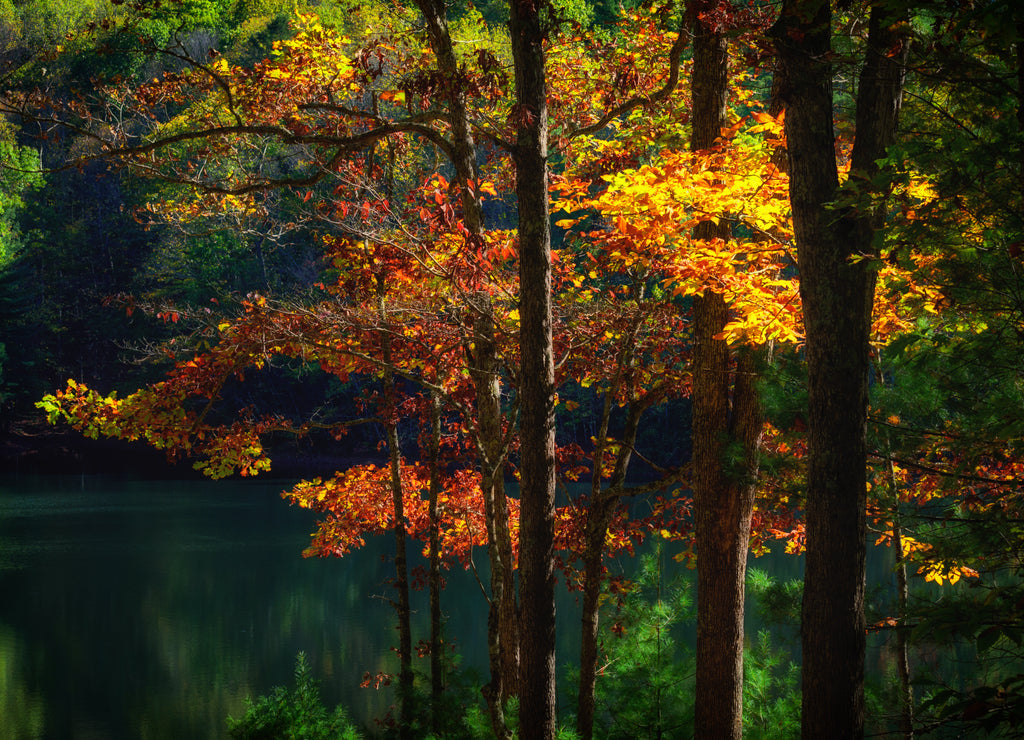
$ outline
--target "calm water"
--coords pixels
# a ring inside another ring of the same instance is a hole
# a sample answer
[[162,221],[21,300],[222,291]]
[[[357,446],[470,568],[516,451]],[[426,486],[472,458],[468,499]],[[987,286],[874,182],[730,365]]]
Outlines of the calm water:
[[[328,702],[343,700],[360,720],[383,714],[391,697],[385,692],[357,688],[364,672],[392,669],[393,613],[384,598],[390,566],[387,539],[371,542],[365,550],[341,560],[302,559],[301,553],[315,524],[311,513],[288,506],[278,495],[287,482],[141,482],[107,477],[0,478],[0,737],[9,740],[44,738],[89,740],[219,738],[225,735],[225,717],[243,713],[245,698],[290,682],[296,652],[306,650]],[[475,622],[481,599],[478,591],[450,607],[453,631],[472,646],[486,634]],[[469,577],[460,572],[449,574],[457,581]],[[416,619],[428,616],[424,606]]]
[[[388,603],[391,538],[378,539],[343,559],[303,559],[301,553],[316,522],[313,513],[288,506],[278,495],[288,481],[147,481],[91,476],[0,477],[0,737],[4,740],[181,740],[225,737],[227,716],[243,714],[245,699],[291,682],[296,652],[305,650],[329,705],[342,701],[357,721],[368,723],[387,712],[390,692],[358,688],[365,672],[394,671],[394,615]],[[448,571],[444,610],[465,666],[486,669],[486,606],[472,573]],[[559,586],[559,666],[578,656],[578,614],[572,594]],[[801,577],[800,559],[782,555],[752,562],[782,580]],[[429,635],[427,594],[413,593],[414,642]],[[891,580],[889,558],[875,556],[874,583]]]

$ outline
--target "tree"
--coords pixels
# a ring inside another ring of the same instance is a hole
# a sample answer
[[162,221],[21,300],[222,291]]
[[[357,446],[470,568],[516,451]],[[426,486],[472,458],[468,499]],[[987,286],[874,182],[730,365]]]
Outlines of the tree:
[[[695,731],[699,737],[740,738],[742,734],[744,599],[747,552],[756,485],[759,449],[763,420],[755,386],[756,370],[753,352],[740,350],[736,359],[722,335],[729,321],[729,309],[724,294],[708,289],[694,297],[693,423],[693,486],[698,560],[697,615],[697,651],[695,701]],[[712,11],[721,11],[714,3],[694,3],[691,7],[694,37],[693,100],[691,148],[698,151],[712,148],[728,124],[726,113],[729,75],[727,39]],[[730,240],[732,227],[727,219],[717,222],[707,221],[695,226],[695,241]],[[729,470],[726,460],[727,445],[736,445],[739,462]]]
[[515,73],[515,104],[512,111],[516,139],[512,151],[516,177],[516,190],[519,228],[521,399],[520,443],[521,455],[520,574],[521,638],[520,730],[524,737],[553,738],[556,730],[554,520],[556,474],[554,412],[555,395],[552,314],[551,248],[548,197],[548,116],[546,86],[545,35],[541,3],[511,2],[509,26]]
[[832,94],[832,11],[828,0],[786,0],[773,33],[782,66],[791,199],[806,335],[809,404],[806,527],[807,554],[802,618],[803,664],[802,735],[807,738],[862,736],[864,721],[864,620],[866,473],[866,426],[871,312],[875,279],[871,258],[884,212],[867,199],[888,193],[890,175],[878,165],[895,136],[909,41],[900,17],[883,5],[872,6],[866,50],[857,93],[856,128],[846,192],[853,192],[852,202],[835,212],[832,205],[842,196],[836,162]]

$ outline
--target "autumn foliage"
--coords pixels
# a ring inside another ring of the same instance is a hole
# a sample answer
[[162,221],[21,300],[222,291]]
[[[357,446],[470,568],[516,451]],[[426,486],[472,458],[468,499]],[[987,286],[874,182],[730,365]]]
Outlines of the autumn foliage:
[[[452,450],[471,451],[474,419],[464,356],[473,329],[455,307],[480,290],[492,297],[505,367],[515,367],[516,233],[491,229],[474,238],[460,221],[460,186],[484,202],[503,203],[497,185],[510,182],[506,165],[496,158],[486,180],[458,185],[422,162],[429,147],[444,147],[445,125],[433,107],[443,87],[430,70],[431,53],[402,28],[402,16],[390,17],[390,32],[355,41],[307,16],[296,17],[293,35],[278,44],[273,57],[248,68],[213,55],[130,88],[111,89],[110,102],[148,115],[148,141],[134,144],[126,131],[96,142],[132,167],[194,187],[180,199],[151,203],[149,217],[179,223],[260,209],[256,195],[267,187],[290,187],[303,207],[300,217],[322,225],[323,252],[333,278],[316,284],[323,298],[301,306],[250,295],[237,316],[220,318],[200,330],[213,347],[177,364],[167,380],[125,397],[105,396],[75,381],[42,403],[52,421],[64,419],[87,435],[146,441],[176,457],[196,456],[196,467],[211,476],[253,475],[271,468],[261,437],[274,432],[307,433],[316,425],[247,411],[227,424],[214,412],[221,388],[283,357],[298,359],[340,379],[380,376],[386,365],[415,388],[443,391],[454,420]],[[601,117],[636,97],[656,95],[667,75],[666,58],[674,39],[653,16],[631,14],[620,27],[636,39],[629,49],[613,49],[569,33],[551,41],[551,108],[566,163],[554,181],[556,224],[567,233],[556,263],[557,328],[561,381],[612,394],[618,405],[641,401],[648,408],[688,393],[689,332],[683,307],[688,297],[711,291],[725,296],[732,316],[720,338],[739,344],[799,348],[802,330],[786,178],[773,157],[784,141],[781,120],[766,113],[744,76],[733,79],[733,121],[712,149],[694,153],[670,145],[686,126],[686,89],[656,108],[630,107],[624,120]],[[301,484],[287,497],[326,515],[309,554],[344,554],[366,534],[389,530],[385,470],[369,465]],[[912,326],[922,311],[935,313],[938,293],[907,271],[888,264],[882,271],[875,323],[878,343]],[[463,560],[470,547],[487,541],[471,468],[463,468],[445,483],[444,553]],[[475,114],[499,119],[509,113],[503,91],[508,83],[496,62],[501,47],[484,48],[466,57],[466,85]],[[773,506],[758,505],[754,544],[785,536],[799,550],[799,524],[788,498],[775,498]],[[427,474],[418,463],[402,465],[410,535],[426,536],[422,496]],[[559,541],[570,552],[583,500],[562,509]],[[305,154],[283,169],[256,168],[268,146]],[[900,194],[906,219],[932,195],[910,179]],[[732,239],[696,240],[693,227],[704,222],[731,224]],[[623,544],[640,539],[651,521],[636,524],[619,517],[614,529]],[[610,438],[594,465],[610,476],[617,442]],[[382,335],[393,341],[391,360],[381,358]],[[377,410],[352,418],[354,424],[395,411]],[[689,530],[684,521],[667,525],[674,538]],[[800,447],[779,441],[778,454],[794,454]],[[600,123],[610,124],[615,136],[595,136]],[[499,145],[505,133],[500,125],[488,134]],[[178,310],[160,309],[160,314],[177,320]],[[409,162],[401,172],[386,160]]]
[[[381,431],[380,460],[321,472],[282,494],[321,517],[306,556],[339,556],[399,527],[450,566],[472,567],[473,548],[497,547],[493,486],[518,477],[522,434],[520,234],[514,227],[516,128],[535,114],[516,102],[507,38],[471,10],[453,22],[453,33],[474,40],[454,45],[455,76],[410,9],[389,6],[355,12],[345,32],[300,12],[266,59],[251,63],[212,51],[201,59],[171,49],[174,66],[137,82],[112,84],[58,103],[33,94],[10,95],[9,110],[44,109],[47,123],[74,121],[83,160],[106,158],[133,172],[173,184],[175,195],[150,202],[135,215],[149,226],[189,230],[217,223],[284,234],[303,229],[314,235],[320,261],[302,294],[252,293],[225,308],[169,305],[139,297],[120,301],[191,335],[164,350],[175,362],[165,379],[123,396],[72,380],[39,403],[51,422],[66,422],[87,436],[146,442],[214,478],[271,471],[272,438],[328,433],[340,446],[354,426],[403,431],[398,446]],[[631,10],[602,35],[554,22],[546,40],[551,172],[553,343],[558,417],[581,420],[591,434],[561,442],[554,456],[566,494],[555,515],[555,544],[563,578],[573,588],[594,588],[592,558],[629,553],[650,536],[678,543],[677,560],[698,568],[687,454],[668,461],[645,458],[642,421],[690,398],[694,384],[694,302],[711,295],[724,301],[728,320],[712,338],[737,353],[756,353],[763,396],[784,396],[807,349],[786,147],[786,113],[771,114],[764,78],[766,14],[717,3],[697,20],[733,34],[728,51],[738,71],[729,79],[727,124],[711,147],[690,150],[692,98],[684,27],[667,9]],[[978,576],[978,567],[904,526],[910,511],[954,500],[963,515],[1019,510],[1020,451],[1009,437],[966,445],[963,418],[939,411],[910,423],[881,393],[896,387],[888,357],[911,354],[920,335],[955,337],[988,329],[955,314],[943,255],[881,240],[849,262],[869,266],[875,287],[869,346],[876,364],[868,517],[878,545],[890,545],[926,580],[940,585]],[[805,398],[770,405],[758,441],[761,458],[749,543],[751,553],[803,552],[807,441]],[[893,185],[883,198],[850,173],[851,144],[843,128],[836,144],[839,183],[836,210],[884,213],[892,230],[910,240],[943,207],[935,178],[896,161],[885,163]],[[329,418],[295,418],[229,402],[227,390],[282,365],[362,388]],[[512,494],[503,513],[513,566],[518,565],[520,500]],[[461,99],[471,135],[473,176],[466,174],[453,106]],[[976,247],[995,226],[991,217],[968,220],[958,226]],[[481,387],[497,383],[497,420],[484,415]],[[630,516],[633,500],[648,505],[644,517]],[[739,461],[722,462],[738,478]]]

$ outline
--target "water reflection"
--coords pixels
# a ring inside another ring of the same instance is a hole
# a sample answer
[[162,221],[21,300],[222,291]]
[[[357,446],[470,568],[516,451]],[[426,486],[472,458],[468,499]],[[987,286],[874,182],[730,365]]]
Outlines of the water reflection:
[[22,679],[25,670],[24,661],[24,651],[17,637],[11,630],[0,626],[0,732],[4,737],[19,738],[41,737],[45,726],[45,706],[41,697],[31,692]]
[[393,618],[385,600],[367,598],[384,592],[386,540],[344,561],[304,560],[299,556],[313,524],[307,512],[290,509],[277,495],[284,483],[231,484],[139,482],[98,479],[22,478],[0,483],[0,606],[0,736],[14,740],[34,738],[222,738],[227,716],[244,712],[244,699],[289,681],[296,651],[307,651],[329,701],[345,700],[360,719],[384,713],[389,696],[357,688],[363,672],[392,669],[386,626]]

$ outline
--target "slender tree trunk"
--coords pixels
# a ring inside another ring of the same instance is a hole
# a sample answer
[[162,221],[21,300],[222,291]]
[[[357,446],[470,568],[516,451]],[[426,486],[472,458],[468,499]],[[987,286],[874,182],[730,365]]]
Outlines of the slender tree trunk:
[[398,693],[400,709],[399,720],[400,735],[404,738],[411,737],[410,722],[413,713],[412,706],[414,676],[411,663],[412,649],[410,616],[411,614],[406,547],[407,535],[404,516],[403,489],[401,478],[399,441],[396,422],[390,420],[387,424],[387,440],[389,449],[391,481],[393,495],[394,517],[396,590],[398,594],[397,610],[399,619],[399,650],[400,664]]
[[[742,711],[745,578],[762,418],[754,384],[755,365],[752,352],[743,352],[735,361],[725,340],[714,338],[725,328],[730,316],[723,295],[708,291],[694,299],[694,361],[692,398],[693,454],[692,467],[698,562],[695,730],[697,737],[740,739],[742,732]],[[694,15],[693,117],[691,148],[695,151],[712,147],[726,123],[728,56],[726,37],[707,28],[699,18],[706,3],[696,1],[690,10]],[[695,230],[696,239],[731,238],[729,224],[704,223]],[[736,470],[726,469],[726,447],[731,443],[742,446],[743,464]]]
[[492,306],[488,295],[476,296],[478,304],[472,307],[475,312],[472,346],[469,352],[471,372],[476,388],[481,483],[488,540],[491,588],[488,617],[488,650],[491,681],[484,691],[495,737],[510,737],[504,715],[504,703],[518,689],[518,643],[509,512],[504,488],[503,471],[504,452],[498,362],[494,340],[495,329]]
[[910,674],[909,648],[907,636],[908,628],[906,623],[909,604],[909,590],[906,558],[903,553],[902,536],[902,527],[900,519],[900,502],[895,483],[895,475],[893,463],[889,461],[890,477],[895,498],[894,502],[895,514],[893,524],[893,544],[897,559],[896,566],[898,609],[898,621],[895,634],[897,670],[899,680],[901,716],[900,727],[904,740],[912,740],[914,736],[914,700]]
[[411,613],[407,558],[406,550],[407,540],[404,512],[404,496],[400,465],[401,454],[395,409],[395,382],[394,375],[390,368],[392,364],[391,345],[386,326],[386,304],[384,294],[384,276],[378,279],[378,312],[383,327],[382,336],[382,352],[384,363],[385,422],[386,440],[388,448],[393,507],[395,546],[395,586],[397,593],[396,609],[399,623],[399,653],[400,663],[398,693],[399,712],[398,721],[400,735],[403,739],[411,737],[411,725],[414,678],[412,667]]
[[520,272],[521,419],[520,424],[521,468],[520,559],[521,644],[520,735],[531,740],[553,738],[556,729],[554,559],[553,543],[555,487],[554,376],[551,282],[551,254],[548,203],[548,121],[543,43],[545,34],[540,17],[540,3],[512,0],[510,4],[510,32],[515,71],[516,100],[511,115],[516,132],[513,154],[516,176]]
[[510,736],[504,717],[504,706],[509,697],[519,693],[519,642],[510,518],[504,483],[505,446],[501,402],[500,365],[495,342],[496,327],[490,295],[478,294],[470,306],[474,314],[470,370],[475,385],[481,478],[488,542],[491,589],[488,619],[488,644],[491,678],[485,692],[496,738]]
[[[809,396],[805,587],[802,614],[802,735],[805,740],[863,737],[864,720],[866,432],[869,343],[874,276],[870,261],[874,231],[882,226],[874,209],[865,205],[838,212],[829,206],[839,190],[832,123],[831,8],[827,0],[785,0],[774,34],[785,73],[786,130],[789,155],[790,186],[806,334]],[[883,157],[894,136],[901,96],[906,45],[901,29],[881,20],[883,11],[876,5],[871,10],[868,50],[858,89],[855,140],[850,178],[867,195],[887,192],[887,186],[879,187],[876,161]]]
[[[909,590],[906,558],[903,551],[900,495],[890,436],[886,432],[884,440],[889,493],[892,499],[892,546],[895,552],[896,560],[895,568],[897,584],[897,623],[895,631],[895,651],[900,693],[900,729],[904,740],[912,740],[914,733],[913,723],[914,711],[913,690],[910,678],[909,650],[906,625],[909,603]],[[881,354],[879,350],[874,376],[876,384],[885,384]]]
[[448,111],[447,117],[452,128],[450,155],[462,188],[463,219],[467,229],[474,238],[482,235],[482,216],[478,186],[475,182],[470,190],[468,180],[476,180],[476,149],[470,126],[466,98],[464,75],[459,69],[447,21],[445,0],[416,0],[424,19],[431,48],[437,59],[438,69],[442,75]]
[[[398,650],[400,663],[397,697],[399,710],[397,719],[400,737],[404,740],[411,737],[411,719],[414,715],[414,677],[412,661],[411,607],[407,552],[407,532],[404,511],[404,493],[401,472],[401,452],[395,407],[397,402],[391,340],[387,319],[386,275],[380,274],[377,278],[377,304],[379,320],[381,325],[381,348],[385,369],[383,377],[385,404],[385,431],[388,454],[393,507],[393,530],[395,538],[395,588],[397,592],[396,610],[398,618],[399,644]],[[367,159],[372,162],[375,150],[371,147],[367,152]]]
[[642,409],[636,401],[630,404],[614,470],[606,488],[602,489],[601,466],[604,455],[610,417],[616,389],[610,389],[606,395],[595,453],[595,467],[591,488],[591,499],[585,531],[583,593],[581,628],[580,672],[577,708],[577,734],[581,740],[592,739],[596,707],[595,698],[598,650],[599,600],[603,578],[603,558],[608,527],[620,498],[619,492],[625,481],[632,450],[635,445]]
[[430,399],[430,415],[431,427],[428,453],[429,475],[428,504],[429,528],[429,565],[430,639],[431,688],[431,725],[435,735],[440,735],[442,728],[442,704],[445,680],[443,629],[441,606],[441,558],[440,547],[439,498],[441,490],[440,459],[441,426],[442,418],[442,401],[439,393],[432,393]]

